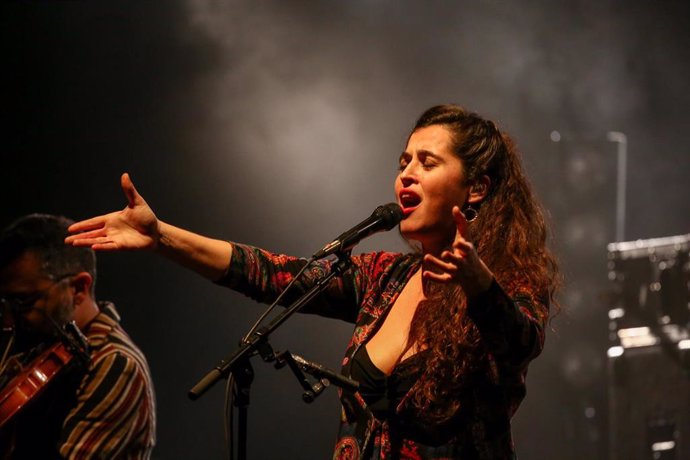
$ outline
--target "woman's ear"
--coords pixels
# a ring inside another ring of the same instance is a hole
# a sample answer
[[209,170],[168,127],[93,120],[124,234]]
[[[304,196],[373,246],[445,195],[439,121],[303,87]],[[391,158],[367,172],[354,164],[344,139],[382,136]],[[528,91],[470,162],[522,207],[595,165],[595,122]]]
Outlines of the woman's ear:
[[486,175],[484,175],[479,178],[471,185],[467,202],[470,203],[478,203],[484,200],[488,194],[491,184],[491,179]]

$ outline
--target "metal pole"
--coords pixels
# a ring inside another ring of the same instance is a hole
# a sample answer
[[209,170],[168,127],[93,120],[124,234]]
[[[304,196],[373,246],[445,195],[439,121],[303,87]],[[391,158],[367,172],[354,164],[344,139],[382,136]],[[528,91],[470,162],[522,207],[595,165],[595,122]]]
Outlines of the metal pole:
[[609,141],[617,143],[617,180],[616,203],[616,241],[620,242],[624,241],[625,231],[626,184],[627,180],[626,174],[627,168],[627,139],[626,135],[620,132],[611,131],[606,134]]

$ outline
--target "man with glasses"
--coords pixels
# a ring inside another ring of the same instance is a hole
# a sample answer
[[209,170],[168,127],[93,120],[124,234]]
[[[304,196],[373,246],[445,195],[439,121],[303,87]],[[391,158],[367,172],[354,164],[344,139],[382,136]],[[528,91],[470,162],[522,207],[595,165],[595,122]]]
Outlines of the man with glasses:
[[119,316],[112,303],[95,301],[96,255],[91,249],[68,246],[64,242],[71,220],[58,216],[34,214],[16,220],[0,234],[0,310],[3,338],[0,353],[0,392],[5,391],[21,378],[21,370],[31,366],[49,345],[61,342],[76,356],[75,365],[65,366],[30,400],[0,427],[0,458],[24,459],[87,458],[149,459],[155,442],[155,405],[153,387],[146,359],[119,324]]

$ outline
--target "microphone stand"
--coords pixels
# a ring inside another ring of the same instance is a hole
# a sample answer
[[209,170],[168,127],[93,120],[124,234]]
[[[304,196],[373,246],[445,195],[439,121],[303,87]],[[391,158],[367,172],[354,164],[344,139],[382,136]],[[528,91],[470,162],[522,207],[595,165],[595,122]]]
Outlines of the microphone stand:
[[[238,427],[239,438],[238,451],[239,460],[246,460],[247,414],[251,384],[254,376],[253,369],[249,360],[254,355],[259,354],[264,362],[276,361],[275,368],[279,368],[288,365],[306,391],[303,395],[304,402],[311,402],[331,383],[349,389],[357,389],[359,384],[322,366],[308,361],[287,351],[282,353],[275,353],[267,338],[291,316],[298,311],[326,288],[331,279],[344,273],[351,267],[350,250],[336,253],[338,260],[332,265],[332,270],[268,324],[260,328],[240,343],[239,347],[224,359],[223,359],[196,384],[188,393],[190,400],[196,400],[222,378],[231,378],[236,398],[233,404],[239,408]],[[321,380],[312,386],[301,371],[303,370],[316,376]],[[232,447],[229,456],[232,458]]]

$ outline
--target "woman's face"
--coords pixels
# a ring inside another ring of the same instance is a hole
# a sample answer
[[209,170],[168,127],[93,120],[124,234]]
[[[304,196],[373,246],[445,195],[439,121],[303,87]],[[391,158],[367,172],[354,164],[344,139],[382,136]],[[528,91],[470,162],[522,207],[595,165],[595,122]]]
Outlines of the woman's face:
[[395,182],[395,190],[397,199],[404,212],[405,218],[400,225],[401,232],[405,238],[419,241],[425,250],[438,251],[451,241],[455,234],[455,226],[452,216],[452,209],[455,205],[462,207],[468,195],[469,188],[465,184],[464,168],[462,162],[451,150],[451,133],[441,125],[433,125],[419,129],[412,133],[405,150],[400,157],[400,171]]

